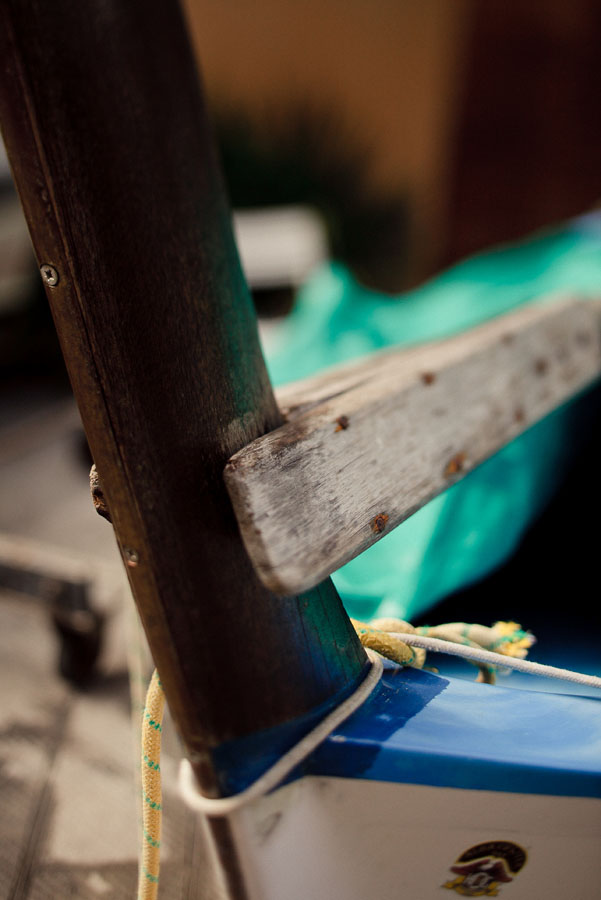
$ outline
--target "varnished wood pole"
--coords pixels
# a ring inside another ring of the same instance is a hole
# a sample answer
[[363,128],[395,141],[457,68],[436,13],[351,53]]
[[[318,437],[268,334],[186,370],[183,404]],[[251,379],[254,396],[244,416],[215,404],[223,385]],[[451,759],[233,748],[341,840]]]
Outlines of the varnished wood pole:
[[235,450],[281,423],[260,352],[251,302],[241,273],[187,35],[175,0],[52,0],[0,0],[1,113],[5,140],[70,374],[140,613],[174,716],[205,791],[218,792],[211,751],[223,741],[269,727],[305,713],[360,677],[365,660],[332,585],[328,581],[304,596],[280,599],[261,587],[243,550],[222,477],[224,463]]

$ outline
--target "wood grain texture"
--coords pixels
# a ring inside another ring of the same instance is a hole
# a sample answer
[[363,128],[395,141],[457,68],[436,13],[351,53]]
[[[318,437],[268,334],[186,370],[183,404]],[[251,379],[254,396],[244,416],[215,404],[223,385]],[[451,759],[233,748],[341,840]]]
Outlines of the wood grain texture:
[[224,474],[247,548],[262,581],[280,595],[307,589],[373,544],[439,493],[597,377],[601,371],[601,312],[597,302],[567,299],[547,304],[533,304],[445,341],[382,354],[288,387],[276,393],[287,423],[233,455]]
[[241,273],[195,66],[177,3],[158,0],[92,0],[77,5],[68,0],[0,0],[1,116],[5,141],[40,265],[53,265],[60,280],[47,291],[87,436],[100,476],[132,588],[173,715],[205,792],[220,793],[211,750],[224,741],[278,724],[314,709],[361,677],[366,659],[330,581],[305,596],[279,600],[259,583],[243,547],[222,477],[224,463],[234,451],[281,422],[260,353],[253,308]]

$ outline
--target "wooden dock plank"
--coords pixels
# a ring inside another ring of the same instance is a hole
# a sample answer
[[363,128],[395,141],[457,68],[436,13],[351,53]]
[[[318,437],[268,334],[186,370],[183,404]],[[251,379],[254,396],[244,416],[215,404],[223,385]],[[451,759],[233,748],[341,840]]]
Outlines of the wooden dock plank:
[[534,303],[451,339],[394,352],[388,352],[288,387],[278,393],[278,401],[288,420],[286,424],[235,453],[225,468],[225,479],[248,552],[262,581],[281,596],[307,589],[373,544],[423,505],[596,378],[601,371],[601,311],[597,302],[563,298],[552,303]]

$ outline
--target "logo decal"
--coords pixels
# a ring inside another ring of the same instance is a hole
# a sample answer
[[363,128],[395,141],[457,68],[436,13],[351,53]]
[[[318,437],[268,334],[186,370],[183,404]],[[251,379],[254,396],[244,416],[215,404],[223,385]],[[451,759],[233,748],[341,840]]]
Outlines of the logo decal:
[[527,856],[525,851],[516,844],[505,841],[489,841],[472,847],[464,852],[449,869],[457,877],[444,883],[443,887],[454,891],[458,894],[470,897],[497,896],[502,885],[512,881],[526,863]]

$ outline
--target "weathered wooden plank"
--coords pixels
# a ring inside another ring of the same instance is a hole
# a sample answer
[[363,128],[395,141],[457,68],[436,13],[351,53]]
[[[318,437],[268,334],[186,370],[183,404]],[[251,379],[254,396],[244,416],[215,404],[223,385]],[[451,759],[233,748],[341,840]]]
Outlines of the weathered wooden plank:
[[220,793],[213,751],[221,743],[305,714],[359,678],[367,660],[332,585],[327,581],[308,596],[278,603],[257,579],[242,545],[221,475],[228,457],[247,442],[282,423],[260,352],[253,308],[239,264],[202,95],[178,4],[161,0],[93,0],[79,5],[67,0],[2,0],[0,7],[0,110],[5,141],[88,439],[99,472],[129,579],[174,718],[205,790]]
[[383,354],[282,389],[277,397],[288,423],[236,453],[225,468],[225,478],[247,549],[262,580],[272,590],[283,595],[309,587],[363,551],[443,490],[598,376],[601,370],[601,312],[597,302],[570,299],[528,306],[449,340]]

